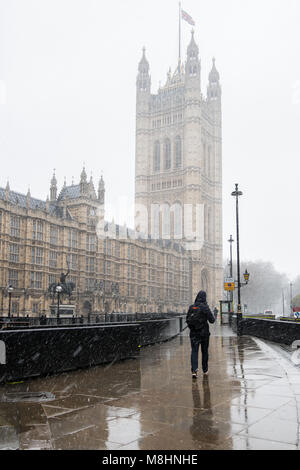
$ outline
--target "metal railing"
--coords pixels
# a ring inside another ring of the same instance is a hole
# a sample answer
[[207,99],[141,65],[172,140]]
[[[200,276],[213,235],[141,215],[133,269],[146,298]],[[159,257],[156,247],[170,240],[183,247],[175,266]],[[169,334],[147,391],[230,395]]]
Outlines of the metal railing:
[[8,317],[0,317],[0,329],[31,328],[36,328],[43,327],[47,328],[54,327],[74,327],[92,325],[130,323],[153,320],[160,320],[172,318],[180,316],[185,314],[175,313],[121,313],[99,314],[91,314],[87,317],[80,316],[67,318],[63,317],[58,318],[56,317]]

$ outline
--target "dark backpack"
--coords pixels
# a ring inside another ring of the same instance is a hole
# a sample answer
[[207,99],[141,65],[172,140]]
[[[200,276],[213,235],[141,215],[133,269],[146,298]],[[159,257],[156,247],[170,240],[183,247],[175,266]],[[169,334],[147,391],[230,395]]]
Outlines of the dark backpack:
[[205,326],[206,322],[206,319],[204,315],[201,315],[201,309],[197,306],[193,306],[192,308],[191,306],[191,311],[189,311],[186,318],[186,322],[189,328],[192,329],[201,329]]

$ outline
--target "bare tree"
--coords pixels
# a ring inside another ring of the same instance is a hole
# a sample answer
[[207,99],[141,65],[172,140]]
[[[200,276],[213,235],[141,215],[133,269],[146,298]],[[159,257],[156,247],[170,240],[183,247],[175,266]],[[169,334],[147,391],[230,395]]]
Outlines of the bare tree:
[[[278,272],[270,262],[260,260],[258,261],[241,262],[241,274],[247,269],[250,274],[250,279],[247,286],[242,287],[241,292],[242,306],[247,305],[247,312],[256,314],[261,313],[268,309],[272,310],[276,315],[282,315],[284,310],[288,313],[289,305],[288,290],[289,282],[286,274]],[[233,270],[234,278],[237,279],[236,268],[236,263],[233,263]],[[234,303],[237,304],[237,289],[234,294]],[[225,270],[225,276],[228,276],[228,267],[226,263]],[[245,282],[242,278],[240,282]]]

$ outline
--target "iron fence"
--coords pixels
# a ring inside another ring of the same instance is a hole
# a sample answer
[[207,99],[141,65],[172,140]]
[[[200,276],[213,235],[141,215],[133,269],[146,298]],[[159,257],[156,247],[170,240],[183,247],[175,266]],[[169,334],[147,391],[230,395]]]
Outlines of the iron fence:
[[107,324],[112,323],[116,324],[125,323],[132,323],[144,321],[167,319],[184,315],[179,313],[168,313],[122,313],[100,314],[91,314],[87,317],[85,316],[67,317],[48,317],[44,316],[38,317],[0,317],[0,329],[30,328],[51,327],[62,327],[66,326],[70,327],[75,326],[81,326]]

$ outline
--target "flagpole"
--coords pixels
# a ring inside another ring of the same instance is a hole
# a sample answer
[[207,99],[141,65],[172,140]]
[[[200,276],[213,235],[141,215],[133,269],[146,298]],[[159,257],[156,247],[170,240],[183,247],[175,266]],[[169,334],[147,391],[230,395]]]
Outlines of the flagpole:
[[179,65],[181,62],[181,4],[179,1]]

